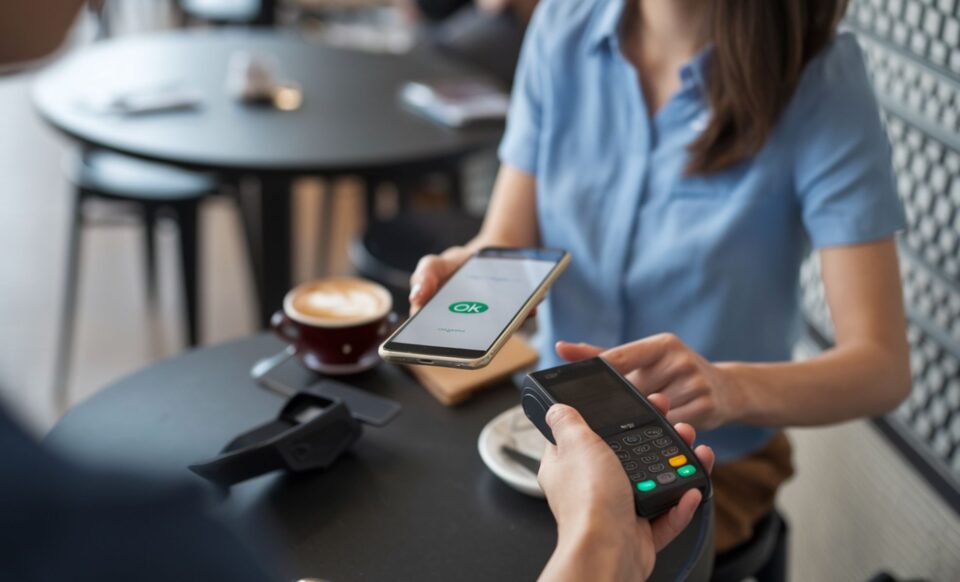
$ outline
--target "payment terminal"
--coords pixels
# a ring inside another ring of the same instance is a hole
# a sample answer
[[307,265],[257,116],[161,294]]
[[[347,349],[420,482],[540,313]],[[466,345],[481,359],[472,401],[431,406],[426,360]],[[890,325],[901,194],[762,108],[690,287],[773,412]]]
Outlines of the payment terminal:
[[711,492],[709,477],[693,452],[679,436],[663,415],[638,392],[635,387],[601,358],[593,358],[531,373],[526,377],[522,386],[521,404],[526,415],[548,440],[555,443],[552,433],[545,419],[546,412],[553,403],[566,404],[578,410],[588,424],[612,449],[622,464],[633,490],[637,514],[648,519],[673,507],[685,492],[692,488],[700,489],[705,500]]

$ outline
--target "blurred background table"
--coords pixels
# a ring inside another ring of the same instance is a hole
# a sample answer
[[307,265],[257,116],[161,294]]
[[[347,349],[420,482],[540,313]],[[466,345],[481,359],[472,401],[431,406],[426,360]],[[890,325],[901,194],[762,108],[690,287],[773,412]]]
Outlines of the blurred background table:
[[[234,487],[226,501],[229,512],[250,523],[269,522],[280,527],[281,549],[295,576],[310,576],[333,580],[534,580],[549,557],[555,544],[555,524],[546,503],[511,490],[486,468],[477,451],[477,438],[483,426],[499,413],[518,403],[518,393],[510,383],[497,387],[454,409],[442,406],[400,369],[384,364],[372,371],[346,379],[354,385],[400,402],[405,408],[387,428],[367,428],[357,445],[328,471],[292,476],[272,473]],[[281,349],[283,344],[266,334],[188,353],[153,366],[117,382],[69,411],[47,437],[47,443],[82,459],[163,473],[166,477],[195,478],[185,466],[215,455],[232,437],[275,416],[285,399],[258,387],[248,376],[251,364]],[[707,579],[712,559],[712,506],[708,503],[702,507],[690,528],[660,555],[654,580]]]
[[[475,73],[422,47],[401,55],[352,51],[304,42],[292,33],[265,29],[222,29],[214,30],[184,30],[103,41],[69,55],[40,75],[33,92],[36,108],[48,123],[83,145],[189,169],[213,172],[229,183],[252,177],[259,183],[260,201],[244,208],[244,218],[252,244],[263,325],[291,285],[291,180],[299,176],[360,176],[367,184],[456,167],[465,155],[495,144],[503,129],[496,125],[463,130],[449,130],[404,110],[395,94],[405,81],[471,76]],[[261,56],[275,64],[277,80],[295,82],[303,89],[303,104],[296,112],[244,105],[230,98],[225,89],[228,62],[237,52]],[[123,116],[102,114],[82,105],[91,93],[153,88],[173,84],[201,94],[203,104],[196,109]]]

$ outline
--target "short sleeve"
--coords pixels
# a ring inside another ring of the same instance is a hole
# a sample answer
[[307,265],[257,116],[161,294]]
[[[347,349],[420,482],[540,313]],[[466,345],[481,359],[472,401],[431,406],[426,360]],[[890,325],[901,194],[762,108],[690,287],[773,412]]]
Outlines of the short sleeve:
[[542,6],[537,7],[525,36],[515,76],[505,134],[501,142],[498,153],[501,161],[531,174],[536,174],[540,134],[541,129],[543,85],[542,77],[545,70],[545,64],[542,59],[540,22],[543,18],[537,18],[543,13]]
[[859,47],[851,34],[840,34],[823,53],[809,64],[797,92],[793,123],[797,128],[795,145],[794,174],[804,225],[814,247],[843,246],[885,239],[906,227],[903,208],[896,191],[889,144]]

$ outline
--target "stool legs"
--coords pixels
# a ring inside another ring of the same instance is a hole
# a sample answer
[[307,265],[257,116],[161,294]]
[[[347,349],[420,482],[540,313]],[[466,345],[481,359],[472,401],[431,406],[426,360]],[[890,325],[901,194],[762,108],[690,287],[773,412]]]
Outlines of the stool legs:
[[[79,282],[79,264],[81,251],[83,220],[83,202],[88,197],[82,188],[78,188],[70,215],[67,242],[64,287],[61,312],[61,322],[55,355],[53,389],[54,404],[58,412],[64,412],[69,406],[69,385],[74,336],[76,324],[76,310]],[[184,287],[188,345],[195,346],[199,340],[199,268],[198,251],[199,243],[198,203],[192,201],[170,206],[179,228],[179,249],[182,267],[182,278]],[[143,215],[146,286],[150,308],[155,309],[157,300],[156,261],[156,243],[155,234],[159,207],[148,203],[143,209]]]
[[146,290],[150,309],[156,309],[157,292],[157,285],[156,236],[156,226],[157,214],[155,208],[149,205],[144,207],[143,212],[143,237],[145,256],[145,260]]
[[199,284],[198,231],[199,227],[198,218],[198,203],[192,202],[178,204],[173,207],[178,225],[179,231],[179,247],[181,262],[187,324],[187,344],[192,347],[198,345],[199,337]]
[[789,528],[785,520],[781,524],[776,544],[768,562],[755,574],[754,578],[759,582],[784,582],[787,578],[787,570],[789,534]]
[[79,276],[79,264],[81,253],[82,208],[84,196],[81,190],[77,190],[69,218],[63,299],[61,314],[61,320],[54,366],[54,380],[53,389],[54,405],[58,412],[64,412],[69,406],[69,376],[74,334]]

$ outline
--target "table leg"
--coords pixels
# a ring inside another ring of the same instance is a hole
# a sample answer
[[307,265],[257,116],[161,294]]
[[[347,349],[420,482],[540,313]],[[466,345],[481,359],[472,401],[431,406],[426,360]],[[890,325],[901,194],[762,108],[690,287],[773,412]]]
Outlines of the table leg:
[[262,295],[260,305],[261,325],[265,328],[269,326],[270,315],[277,310],[282,308],[283,297],[292,285],[292,223],[291,218],[292,196],[292,180],[286,177],[265,177],[260,180],[260,237],[262,262],[260,270]]
[[262,267],[263,262],[262,251],[262,236],[260,230],[260,206],[261,202],[259,181],[249,177],[233,179],[232,189],[243,226],[244,236],[248,254],[251,274],[254,285],[255,295],[254,299],[257,305],[262,304],[264,295],[262,286],[263,282]]

